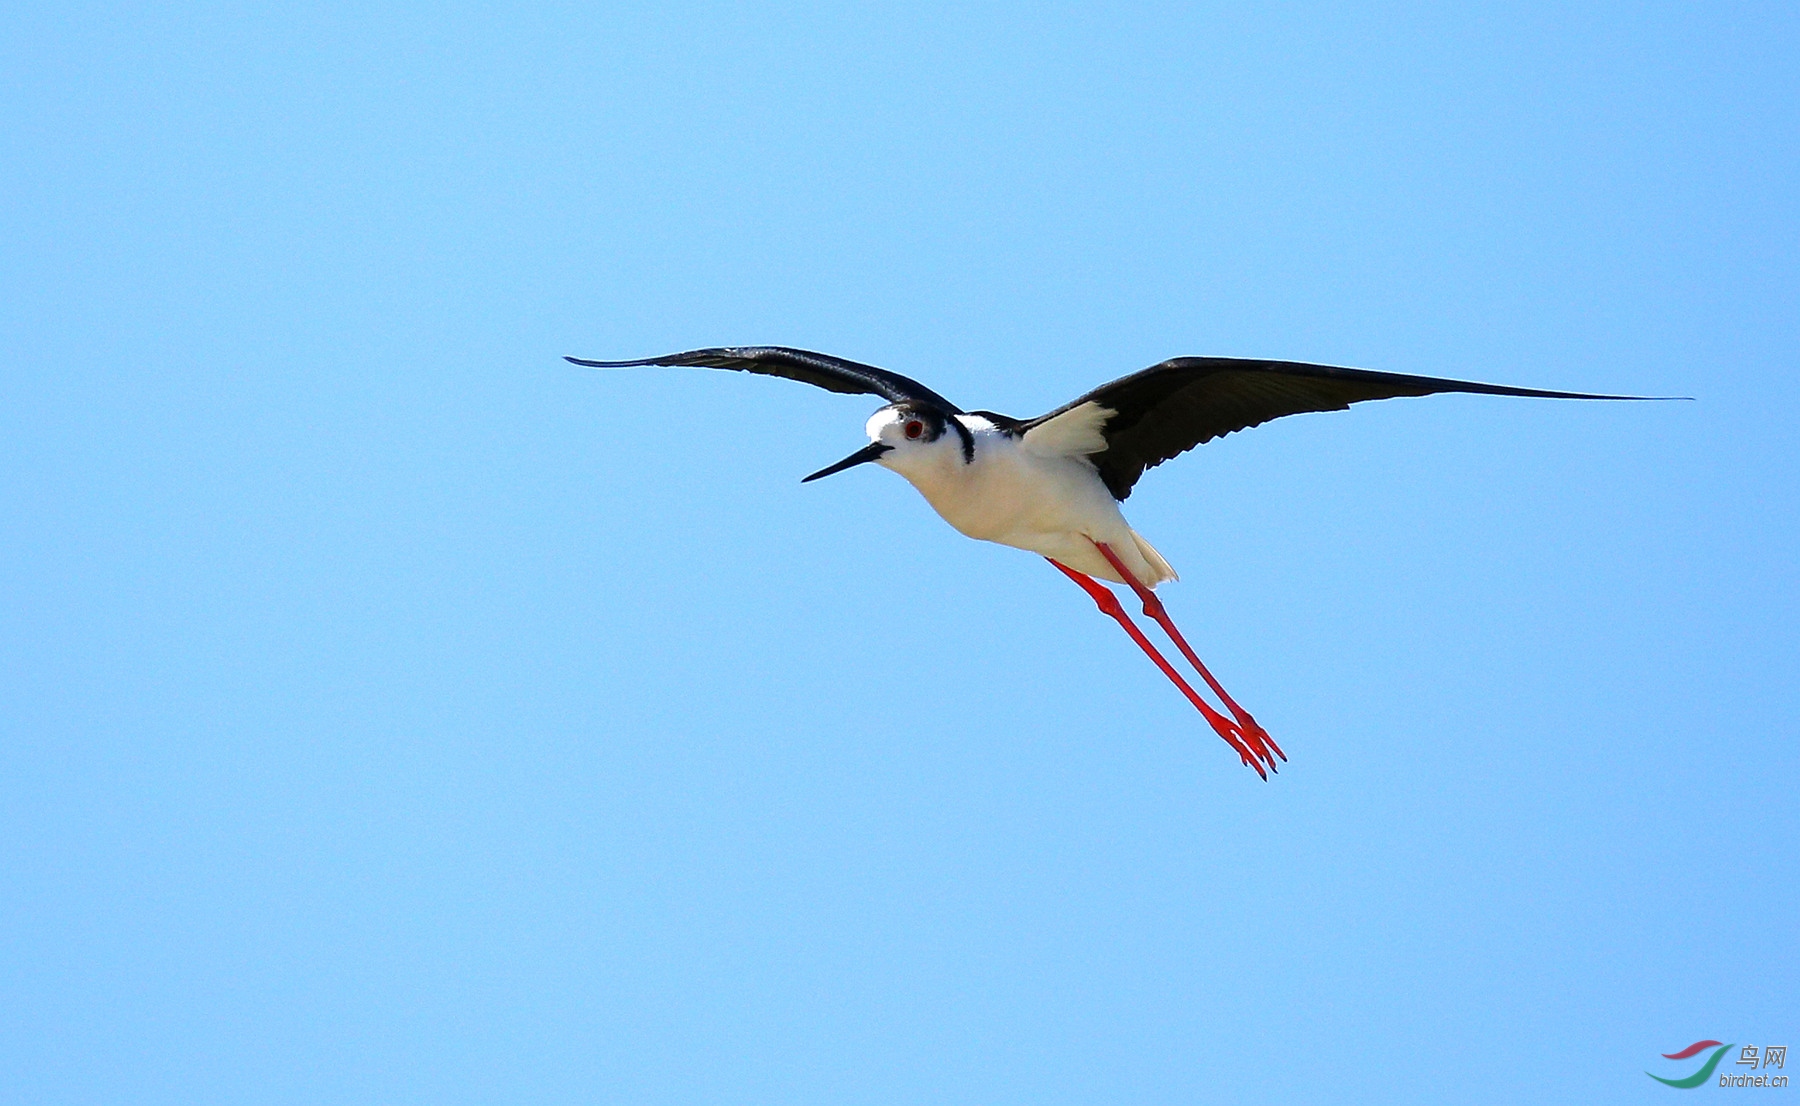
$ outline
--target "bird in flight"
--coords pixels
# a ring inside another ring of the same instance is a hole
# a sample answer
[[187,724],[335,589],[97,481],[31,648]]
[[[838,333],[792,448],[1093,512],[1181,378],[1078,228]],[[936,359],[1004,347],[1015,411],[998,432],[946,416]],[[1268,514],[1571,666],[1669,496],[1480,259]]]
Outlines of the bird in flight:
[[[1286,415],[1343,409],[1362,401],[1450,392],[1563,399],[1632,400],[1650,398],[1541,390],[1294,362],[1216,357],[1177,357],[1113,381],[1037,418],[1019,419],[983,410],[965,411],[919,382],[891,371],[819,353],[784,347],[706,348],[638,360],[604,361],[567,357],[575,365],[609,369],[645,366],[704,367],[783,377],[842,394],[871,394],[887,401],[865,424],[870,444],[803,479],[809,482],[870,461],[895,471],[912,483],[947,522],[967,536],[1039,553],[1086,592],[1195,706],[1214,731],[1263,779],[1287,756],[1265,729],[1224,690],[1189,646],[1152,589],[1177,575],[1160,553],[1127,523],[1120,508],[1145,470],[1216,438]],[[1209,704],[1151,642],[1102,580],[1126,585],[1222,703],[1223,712]]]

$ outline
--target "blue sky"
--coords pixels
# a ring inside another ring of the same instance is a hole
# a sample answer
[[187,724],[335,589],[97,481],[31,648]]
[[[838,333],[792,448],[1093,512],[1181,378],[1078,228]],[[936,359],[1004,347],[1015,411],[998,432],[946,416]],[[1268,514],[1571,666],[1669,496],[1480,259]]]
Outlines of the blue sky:
[[[1692,1040],[1788,1045],[1800,1033],[1795,368],[1800,348],[1800,21],[1788,5],[1235,6],[313,5],[288,10],[27,4],[0,33],[0,343],[0,834],[0,1088],[15,1102],[1641,1102],[1675,1093],[1643,1076]],[[1081,594],[1035,557],[957,536],[898,477],[867,467],[802,488],[797,478],[856,448],[871,400],[700,370],[582,371],[560,361],[752,342],[813,347],[916,375],[961,404],[1027,415],[1174,354],[1281,357],[1554,388],[1695,396],[1697,403],[1617,406],[1442,396],[1285,420],[1209,445],[1145,477],[1129,515],[1184,575],[1163,596],[1204,658],[1293,758],[1278,780],[1257,781]]]

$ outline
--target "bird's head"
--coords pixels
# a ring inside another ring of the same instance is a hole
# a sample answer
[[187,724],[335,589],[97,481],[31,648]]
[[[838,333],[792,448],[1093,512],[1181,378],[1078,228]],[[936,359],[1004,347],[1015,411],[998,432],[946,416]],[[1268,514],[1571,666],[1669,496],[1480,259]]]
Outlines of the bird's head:
[[866,431],[871,440],[870,444],[838,462],[804,478],[802,482],[809,482],[866,462],[877,462],[902,474],[959,454],[962,448],[960,430],[946,413],[930,405],[908,402],[881,407],[867,422]]

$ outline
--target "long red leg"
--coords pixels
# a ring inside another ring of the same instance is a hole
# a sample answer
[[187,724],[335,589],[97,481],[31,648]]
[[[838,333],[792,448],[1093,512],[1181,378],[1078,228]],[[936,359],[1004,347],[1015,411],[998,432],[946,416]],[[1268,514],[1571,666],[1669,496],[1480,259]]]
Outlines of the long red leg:
[[1267,754],[1270,749],[1285,762],[1286,755],[1262,726],[1245,710],[1232,699],[1197,656],[1169,617],[1164,606],[1151,589],[1139,582],[1107,543],[1095,541],[1095,546],[1127,583],[1143,603],[1144,613],[1160,625],[1213,691],[1233,714],[1245,739],[1274,768],[1274,759]]
[[1239,727],[1208,705],[1163,656],[1131,620],[1113,592],[1097,581],[1052,559],[1046,558],[1059,570],[1081,587],[1096,603],[1101,612],[1116,620],[1131,638],[1202,714],[1217,734],[1237,751],[1243,763],[1253,768],[1266,780],[1267,774],[1259,760],[1244,744],[1239,735]]

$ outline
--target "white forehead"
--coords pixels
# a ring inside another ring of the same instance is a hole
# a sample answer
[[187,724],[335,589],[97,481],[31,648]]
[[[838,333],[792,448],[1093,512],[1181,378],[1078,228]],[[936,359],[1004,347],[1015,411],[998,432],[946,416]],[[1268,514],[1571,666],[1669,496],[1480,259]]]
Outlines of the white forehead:
[[884,428],[896,424],[902,420],[902,413],[893,407],[885,407],[874,413],[867,422],[865,428],[867,436],[873,440],[881,437],[881,433]]

